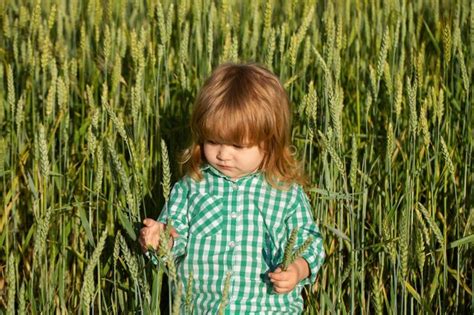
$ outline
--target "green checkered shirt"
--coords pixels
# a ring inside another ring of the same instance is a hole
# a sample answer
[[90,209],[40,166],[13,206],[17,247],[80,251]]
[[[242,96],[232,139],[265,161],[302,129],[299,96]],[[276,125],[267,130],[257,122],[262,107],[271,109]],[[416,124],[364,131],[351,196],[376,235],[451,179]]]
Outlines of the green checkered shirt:
[[[176,183],[172,190],[169,201],[158,220],[165,223],[169,216],[179,235],[174,241],[173,252],[177,260],[178,272],[185,288],[189,274],[193,273],[193,314],[217,314],[221,302],[226,276],[230,271],[231,275],[225,314],[300,314],[304,306],[301,291],[304,284],[313,283],[324,258],[322,239],[317,226],[313,220],[308,199],[300,186],[294,184],[289,190],[278,190],[269,185],[261,172],[253,173],[236,180],[231,179],[207,164],[202,168],[203,180],[196,181],[187,176]],[[310,276],[299,284],[293,291],[287,294],[278,294],[273,292],[271,284],[268,280],[267,273],[274,270],[282,261],[284,248],[290,233],[294,227],[300,227],[295,247],[299,246],[310,236],[314,237],[312,244],[303,254],[310,268]]]

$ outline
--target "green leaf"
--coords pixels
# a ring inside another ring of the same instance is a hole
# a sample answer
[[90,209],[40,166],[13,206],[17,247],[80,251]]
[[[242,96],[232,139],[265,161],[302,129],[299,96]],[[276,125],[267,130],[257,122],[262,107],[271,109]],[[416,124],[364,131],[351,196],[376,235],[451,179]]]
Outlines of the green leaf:
[[120,208],[117,212],[118,214],[118,216],[120,223],[127,233],[132,240],[135,241],[137,240],[137,237],[132,224],[127,217]]
[[83,228],[84,228],[89,243],[95,247],[95,243],[92,232],[91,227],[86,215],[85,210],[83,207],[78,204],[79,214]]

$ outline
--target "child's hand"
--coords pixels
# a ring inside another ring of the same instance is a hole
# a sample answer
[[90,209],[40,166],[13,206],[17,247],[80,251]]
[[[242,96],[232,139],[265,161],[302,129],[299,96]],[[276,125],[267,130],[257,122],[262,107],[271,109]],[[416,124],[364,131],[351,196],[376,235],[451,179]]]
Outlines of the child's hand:
[[293,263],[289,265],[286,271],[283,271],[279,266],[275,271],[268,274],[271,282],[273,283],[274,291],[277,293],[288,293],[292,291],[299,282],[309,276],[309,268],[308,264],[305,259],[301,258],[296,259]]
[[[155,251],[158,247],[161,233],[165,230],[166,225],[162,223],[149,218],[145,218],[143,222],[144,226],[140,231],[139,236],[139,242],[141,246],[143,252],[147,252],[148,248],[151,246]],[[171,235],[173,238],[179,235],[173,227],[171,230]],[[173,246],[171,242],[170,247]]]

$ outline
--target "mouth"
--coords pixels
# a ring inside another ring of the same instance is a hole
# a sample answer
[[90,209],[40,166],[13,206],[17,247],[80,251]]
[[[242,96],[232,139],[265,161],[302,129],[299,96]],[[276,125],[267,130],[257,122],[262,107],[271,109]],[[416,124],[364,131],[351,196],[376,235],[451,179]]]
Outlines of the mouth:
[[225,165],[218,165],[220,164],[216,165],[221,169],[228,170],[232,169],[232,167]]

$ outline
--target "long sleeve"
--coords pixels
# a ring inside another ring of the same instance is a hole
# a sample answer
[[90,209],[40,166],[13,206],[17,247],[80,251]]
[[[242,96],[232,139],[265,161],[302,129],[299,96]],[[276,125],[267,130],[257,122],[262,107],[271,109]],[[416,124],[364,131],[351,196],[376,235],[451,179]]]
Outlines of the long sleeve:
[[309,203],[308,199],[303,190],[300,186],[297,186],[296,196],[287,218],[287,222],[288,234],[290,234],[293,229],[297,227],[298,229],[298,234],[294,250],[303,244],[308,237],[312,237],[313,239],[308,249],[303,252],[302,256],[308,263],[310,270],[310,274],[308,278],[303,281],[303,284],[314,283],[317,273],[324,261],[325,255],[323,244],[323,240],[318,227],[314,221],[311,211],[311,207]]
[[163,208],[158,220],[166,224],[168,218],[170,218],[172,226],[175,228],[179,236],[174,239],[174,244],[172,250],[173,256],[178,257],[185,254],[189,228],[188,211],[188,203],[187,199],[188,189],[188,184],[184,178],[175,184],[170,194],[170,198]]

